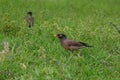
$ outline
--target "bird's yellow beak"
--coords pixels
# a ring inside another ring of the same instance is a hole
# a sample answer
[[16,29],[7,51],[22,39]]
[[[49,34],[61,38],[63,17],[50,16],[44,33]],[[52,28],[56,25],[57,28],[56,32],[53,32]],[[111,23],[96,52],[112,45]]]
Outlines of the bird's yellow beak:
[[55,34],[52,36],[57,37]]

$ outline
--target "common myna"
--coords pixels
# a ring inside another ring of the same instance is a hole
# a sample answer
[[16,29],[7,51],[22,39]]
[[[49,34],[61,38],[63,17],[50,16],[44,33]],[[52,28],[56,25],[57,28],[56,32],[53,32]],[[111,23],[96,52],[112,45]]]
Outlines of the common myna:
[[86,47],[93,47],[88,45],[88,44],[81,42],[76,42],[72,40],[67,39],[66,35],[62,34],[57,34],[56,37],[58,37],[60,39],[62,47],[66,49],[71,51],[73,54],[73,51],[78,50],[81,48]]
[[32,16],[32,12],[28,12],[27,15],[27,16],[26,20],[29,26],[29,28],[33,26],[34,24],[34,17]]

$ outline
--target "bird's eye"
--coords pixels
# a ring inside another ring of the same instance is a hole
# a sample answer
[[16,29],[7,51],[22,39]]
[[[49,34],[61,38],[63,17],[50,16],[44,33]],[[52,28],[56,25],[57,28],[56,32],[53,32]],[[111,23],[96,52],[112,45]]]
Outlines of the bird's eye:
[[61,37],[62,37],[62,35],[58,35]]

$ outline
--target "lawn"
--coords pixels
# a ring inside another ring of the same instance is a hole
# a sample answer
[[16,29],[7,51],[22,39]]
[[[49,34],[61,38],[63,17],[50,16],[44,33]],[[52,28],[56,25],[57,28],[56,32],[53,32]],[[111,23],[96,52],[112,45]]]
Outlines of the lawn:
[[[0,80],[120,80],[120,35],[111,23],[115,23],[120,29],[120,0],[63,0],[0,0],[0,51],[4,50],[4,42],[8,42],[10,48],[8,53],[0,54]],[[80,41],[85,42],[95,47],[89,48],[84,48],[78,51],[75,51],[73,57],[70,58],[71,52],[62,48],[60,42],[58,38],[54,37],[54,34],[62,33],[66,34],[68,38],[76,41]],[[33,27],[29,28],[25,20],[28,11],[32,11],[35,19],[35,23]],[[76,55],[80,53],[80,56]]]

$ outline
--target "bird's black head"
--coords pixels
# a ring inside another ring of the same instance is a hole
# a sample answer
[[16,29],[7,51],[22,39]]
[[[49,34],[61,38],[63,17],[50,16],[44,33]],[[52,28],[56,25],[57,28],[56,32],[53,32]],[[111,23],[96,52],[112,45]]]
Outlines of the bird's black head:
[[32,16],[32,12],[28,12],[27,14],[31,16]]
[[67,38],[66,35],[62,34],[57,34],[56,36],[60,39],[66,39]]

